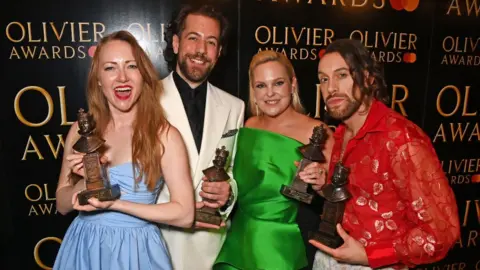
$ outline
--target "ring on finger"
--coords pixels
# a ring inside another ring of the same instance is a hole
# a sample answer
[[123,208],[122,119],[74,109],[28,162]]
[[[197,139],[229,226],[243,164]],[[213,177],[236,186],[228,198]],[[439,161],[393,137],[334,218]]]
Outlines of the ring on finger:
[[318,173],[321,175],[325,172],[324,169],[320,168],[319,169]]

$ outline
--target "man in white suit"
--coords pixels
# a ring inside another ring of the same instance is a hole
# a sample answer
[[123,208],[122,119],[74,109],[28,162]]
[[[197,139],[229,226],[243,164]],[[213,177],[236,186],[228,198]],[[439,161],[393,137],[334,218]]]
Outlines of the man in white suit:
[[[237,191],[236,183],[232,176],[232,168],[236,145],[236,135],[239,128],[243,126],[245,105],[242,100],[214,86],[207,81],[208,76],[215,65],[222,51],[226,37],[228,26],[227,20],[214,8],[210,6],[184,6],[170,25],[171,33],[167,33],[167,41],[171,36],[172,40],[171,44],[175,57],[173,71],[162,82],[165,90],[161,100],[168,121],[180,131],[187,147],[196,200],[198,209],[204,206],[219,208],[224,220],[226,221],[235,204]],[[161,225],[162,232],[172,258],[174,269],[179,270],[206,270],[211,268],[219,252],[226,233],[225,223],[218,227],[196,221],[194,228],[188,230],[169,226]],[[225,182],[203,182],[203,170],[213,165],[212,161],[214,157],[216,149],[224,146],[230,153],[227,169],[230,179]],[[165,186],[160,195],[158,201],[160,203],[169,201],[169,191]],[[210,202],[201,200],[208,198]]]

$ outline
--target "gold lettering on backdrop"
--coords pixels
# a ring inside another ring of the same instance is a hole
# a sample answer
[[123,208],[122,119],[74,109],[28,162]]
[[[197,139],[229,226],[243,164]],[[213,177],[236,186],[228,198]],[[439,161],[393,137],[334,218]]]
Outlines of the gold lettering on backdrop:
[[295,27],[282,27],[262,25],[256,28],[255,33],[255,39],[258,44],[265,46],[258,48],[258,51],[267,50],[272,50],[283,54],[291,60],[318,60],[321,46],[326,46],[333,41],[335,34],[334,30],[321,28]]
[[[437,96],[436,107],[437,105],[437,110],[439,114],[445,117],[449,117],[457,113],[460,106],[462,100],[462,96],[460,90],[456,86],[452,85],[448,85],[443,88],[442,88]],[[448,113],[444,112],[444,111],[441,107],[441,101],[443,94],[448,90],[452,90],[455,92],[456,96],[456,103],[455,107],[452,112]],[[470,90],[470,86],[465,86],[465,97],[463,100],[462,115],[460,116],[475,116],[477,115],[477,111],[473,112],[467,112],[468,110],[468,105]]]
[[[473,16],[478,17],[480,12],[480,1],[478,0],[451,0],[450,4],[446,13],[446,15],[453,15],[462,16],[464,16],[466,11],[466,16],[470,16],[475,15]],[[465,4],[465,6],[464,7],[460,5],[460,3]],[[462,14],[462,8],[464,8],[463,13],[464,11],[463,15]]]
[[[31,127],[40,127],[48,123],[51,119],[53,115],[54,111],[54,105],[53,100],[51,96],[44,88],[37,86],[27,86],[20,90],[15,97],[14,104],[14,110],[17,117],[24,125]],[[36,123],[31,122],[26,119],[23,115],[21,111],[20,100],[24,93],[29,91],[36,91],[42,94],[42,95],[47,102],[48,109],[46,118],[42,122]],[[65,90],[65,86],[58,86],[60,110],[61,120],[61,125],[71,125],[74,123],[67,120],[66,107]]]
[[[462,225],[464,227],[466,227],[468,223],[469,218],[470,208],[472,200],[467,200],[466,203],[465,212]],[[478,224],[479,226],[480,224],[480,201],[478,200],[474,200],[475,208],[476,212],[476,216]]]
[[[325,6],[338,6],[356,8],[363,8],[371,4],[373,8],[378,9],[383,9],[385,5],[385,0],[320,0],[268,0],[272,2],[283,3],[287,3],[306,4],[319,3]],[[259,1],[266,1],[264,0],[256,0]]]
[[[408,88],[404,85],[399,85],[396,84],[392,85],[392,96],[391,109],[393,109],[394,111],[397,104],[403,116],[408,116],[404,107],[403,103],[408,99],[409,93]],[[398,89],[402,89],[404,93],[403,98],[399,100],[398,98],[397,100],[397,91]]]
[[[457,241],[455,245],[459,245],[460,248],[465,248],[476,247],[477,245],[477,240],[479,232],[478,230],[471,230],[467,231],[462,231],[461,234],[460,238]],[[466,241],[466,247],[464,244]]]
[[41,247],[45,242],[49,241],[53,241],[61,245],[62,241],[60,238],[54,237],[47,237],[42,239],[38,242],[37,243],[34,248],[34,257],[35,261],[40,268],[45,269],[52,269],[52,267],[46,266],[43,262],[40,257],[40,253],[39,251]]
[[16,21],[9,23],[6,28],[6,36],[11,42],[18,43],[18,42],[45,43],[53,40],[58,41],[80,42],[84,43],[89,42],[96,42],[103,37],[106,28],[103,23],[95,22],[63,22],[59,23],[55,22],[44,22],[34,25],[30,22],[24,23]]
[[[33,136],[29,136],[22,159],[22,160],[26,160],[26,157],[28,153],[36,153],[38,157],[39,160],[44,160],[44,158],[35,142],[32,137]],[[29,148],[32,147],[33,147],[33,149]]]
[[413,33],[382,32],[375,31],[374,33],[367,31],[355,30],[350,33],[350,39],[358,39],[363,43],[365,47],[370,48],[382,48],[398,50],[416,50],[417,35]]
[[[24,193],[26,198],[30,201],[39,204],[32,204],[29,211],[28,216],[32,216],[32,215],[36,216],[45,215],[58,214],[54,202],[50,202],[48,201],[54,201],[57,199],[51,196],[48,189],[48,184],[43,184],[43,188],[37,184],[29,184],[25,189]],[[37,203],[41,201],[49,202],[49,203]]]
[[442,57],[441,64],[444,65],[453,65],[476,66],[480,66],[480,55],[476,55],[476,51],[477,51],[480,45],[480,37],[475,38],[469,37],[458,37],[448,36],[443,39],[442,43],[442,47],[446,54]]
[[[44,160],[44,156],[43,155],[32,136],[30,135],[27,142],[23,155],[21,160],[23,161],[27,159],[27,154],[33,153],[37,154],[38,161],[39,160]],[[58,141],[56,146],[55,147],[50,136],[51,135],[43,135],[45,139],[54,158],[55,159],[57,159],[60,151],[64,146],[64,141],[63,134],[57,134]]]
[[315,117],[313,118],[321,118],[322,114],[321,102],[322,98],[321,90],[321,86],[320,84],[316,84],[316,102],[315,113]]

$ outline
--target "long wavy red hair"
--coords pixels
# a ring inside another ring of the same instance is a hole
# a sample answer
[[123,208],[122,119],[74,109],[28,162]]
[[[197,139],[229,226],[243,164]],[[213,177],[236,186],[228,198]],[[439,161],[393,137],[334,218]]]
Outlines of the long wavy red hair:
[[137,108],[136,117],[132,127],[133,131],[132,144],[132,161],[134,168],[138,168],[138,176],[135,169],[134,171],[135,180],[140,182],[143,178],[149,190],[153,190],[162,174],[161,165],[161,160],[164,150],[164,146],[159,139],[159,134],[169,127],[167,120],[159,102],[163,89],[162,85],[158,78],[156,70],[146,53],[140,46],[134,36],[126,31],[118,31],[102,38],[97,47],[92,61],[87,84],[87,99],[89,110],[93,117],[96,123],[96,131],[100,136],[103,135],[111,119],[110,110],[106,99],[98,84],[99,62],[99,56],[103,48],[108,42],[116,40],[127,42],[131,47],[136,62],[143,79],[143,89],[136,104]]

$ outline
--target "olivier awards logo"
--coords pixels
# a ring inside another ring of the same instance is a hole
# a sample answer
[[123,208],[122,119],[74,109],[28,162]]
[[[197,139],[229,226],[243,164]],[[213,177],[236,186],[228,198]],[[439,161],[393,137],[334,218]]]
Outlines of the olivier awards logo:
[[451,36],[446,36],[442,42],[442,49],[444,53],[441,62],[442,65],[467,66],[480,66],[480,37]]
[[357,0],[258,0],[256,1],[284,3],[309,4],[313,4],[325,6],[336,6],[344,8],[359,9],[363,9],[372,8],[377,10],[381,10],[388,6],[393,9],[399,11],[414,12],[418,7],[421,0]]
[[416,62],[417,58],[416,52],[417,48],[416,44],[418,39],[417,35],[415,33],[399,32],[389,32],[373,31],[358,29],[351,31],[349,35],[350,39],[356,39],[361,41],[365,47],[370,49],[372,57],[378,62],[387,63],[405,63],[410,64]]
[[335,30],[328,28],[284,26],[282,27],[267,25],[261,25],[256,28],[254,33],[256,42],[259,47],[257,51],[268,50],[273,50],[282,53],[291,60],[304,60],[317,61],[324,51],[321,48],[325,47],[333,41],[335,37]]
[[142,23],[134,22],[124,26],[107,27],[103,22],[31,22],[13,21],[8,23],[5,28],[5,36],[11,45],[9,55],[9,60],[55,60],[84,59],[88,57],[93,57],[96,47],[96,43],[105,35],[111,32],[124,29],[130,32],[135,36],[142,47],[153,60],[157,60],[161,55],[163,59],[163,50],[166,44],[164,37],[165,27],[164,23],[155,24],[151,23]]

